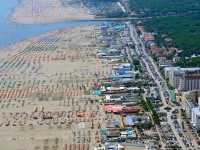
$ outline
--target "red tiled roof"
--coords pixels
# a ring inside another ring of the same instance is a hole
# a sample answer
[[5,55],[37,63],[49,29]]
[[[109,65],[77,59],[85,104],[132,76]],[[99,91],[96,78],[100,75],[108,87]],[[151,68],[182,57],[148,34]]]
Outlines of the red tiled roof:
[[154,36],[150,34],[146,35],[145,35],[144,39],[145,37],[145,40],[154,40]]
[[138,111],[143,110],[143,108],[139,106],[125,107],[123,107],[119,105],[107,105],[105,106],[104,107],[104,111],[111,112],[121,112],[119,111],[126,112],[137,112]]
[[138,30],[142,32],[146,31],[144,30],[144,26],[138,26]]
[[123,107],[121,106],[119,106],[107,105],[108,106],[104,106],[104,111],[109,111],[107,112],[111,111],[109,112],[113,111],[111,112],[117,112],[121,111]]

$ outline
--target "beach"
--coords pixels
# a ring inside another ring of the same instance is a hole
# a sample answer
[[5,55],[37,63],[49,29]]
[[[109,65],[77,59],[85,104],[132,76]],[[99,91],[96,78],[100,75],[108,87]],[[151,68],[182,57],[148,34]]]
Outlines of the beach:
[[94,16],[89,13],[88,9],[84,7],[81,3],[71,3],[71,1],[57,0],[21,0],[18,6],[16,6],[13,10],[11,14],[7,19],[6,21],[7,23],[26,24],[43,24],[47,23],[60,22],[76,20],[93,20]]
[[77,27],[70,27],[46,33],[36,37],[22,41],[6,48],[1,51],[0,62],[1,66],[0,79],[1,77],[0,86],[0,133],[0,144],[6,150],[14,148],[21,149],[42,149],[49,148],[60,149],[72,147],[81,147],[86,150],[91,149],[96,140],[100,139],[98,131],[100,127],[105,128],[108,121],[116,121],[121,122],[120,116],[107,115],[102,111],[103,107],[99,102],[100,96],[93,94],[93,90],[99,85],[99,79],[104,78],[113,73],[112,66],[109,60],[98,59],[95,49],[98,43],[95,37],[96,33],[95,26],[79,26]]

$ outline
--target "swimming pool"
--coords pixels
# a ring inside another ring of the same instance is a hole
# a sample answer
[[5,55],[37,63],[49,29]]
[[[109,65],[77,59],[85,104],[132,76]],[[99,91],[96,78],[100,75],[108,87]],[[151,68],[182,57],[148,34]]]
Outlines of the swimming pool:
[[116,121],[112,123],[114,124],[114,126],[120,125],[118,124],[120,123]]

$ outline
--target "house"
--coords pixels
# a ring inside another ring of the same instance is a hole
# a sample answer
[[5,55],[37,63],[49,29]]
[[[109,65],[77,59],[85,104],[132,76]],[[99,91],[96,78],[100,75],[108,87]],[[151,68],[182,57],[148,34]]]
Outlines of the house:
[[172,67],[172,66],[171,62],[163,60],[159,62],[159,67],[162,68],[168,67]]
[[147,41],[153,41],[154,40],[154,36],[152,34],[148,34],[144,36],[144,40]]
[[180,61],[180,57],[178,56],[174,56],[173,59],[174,64],[175,63],[179,61]]
[[146,31],[145,30],[144,28],[146,27],[142,26],[137,26],[138,30],[142,33]]

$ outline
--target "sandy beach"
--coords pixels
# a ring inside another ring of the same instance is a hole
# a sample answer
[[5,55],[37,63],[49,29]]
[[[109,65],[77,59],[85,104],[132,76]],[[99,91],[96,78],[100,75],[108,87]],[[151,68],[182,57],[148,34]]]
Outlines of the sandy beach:
[[9,17],[7,18],[6,22],[10,23],[25,24],[40,24],[56,22],[60,22],[72,20],[90,20],[94,19],[94,16],[90,14],[87,8],[83,7],[81,3],[71,3],[71,1],[66,0],[21,0],[19,4],[13,11]]
[[0,76],[0,139],[0,143],[4,150],[9,150],[14,148],[18,150],[25,149],[29,150],[32,149],[71,149],[68,147],[81,147],[86,150],[92,149],[94,144],[99,137],[98,131],[100,126],[105,129],[107,121],[116,121],[121,122],[120,116],[107,115],[102,111],[103,106],[98,103],[99,96],[93,94],[92,92],[99,83],[99,78],[103,78],[114,73],[112,69],[112,64],[109,64],[109,60],[98,59],[96,54],[95,47],[97,43],[95,36],[97,31],[94,26],[82,26],[80,27],[72,27],[43,34],[34,38],[26,40],[6,48],[2,52],[0,58],[1,69]]

